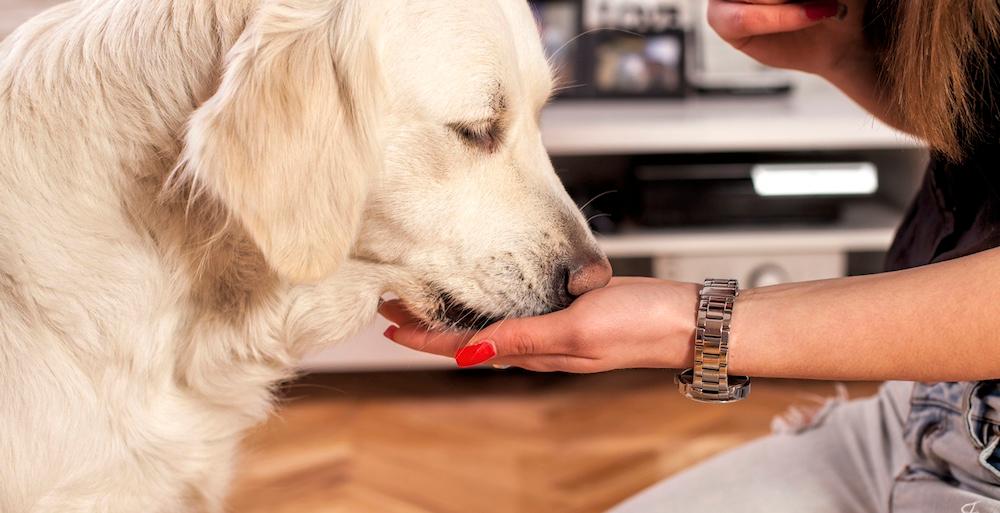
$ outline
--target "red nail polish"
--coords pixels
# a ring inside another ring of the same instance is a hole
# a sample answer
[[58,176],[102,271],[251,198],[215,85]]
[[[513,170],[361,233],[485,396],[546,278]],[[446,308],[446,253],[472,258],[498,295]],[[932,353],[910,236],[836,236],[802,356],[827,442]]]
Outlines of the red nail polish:
[[397,331],[398,327],[394,325],[391,325],[384,331],[383,336],[386,338],[390,340],[394,340],[393,337]]
[[481,364],[491,359],[496,356],[496,350],[494,344],[488,341],[484,341],[476,344],[464,347],[455,354],[455,359],[459,367],[465,368]]
[[830,3],[816,3],[802,6],[806,16],[809,20],[816,21],[834,17],[838,15],[840,8],[839,4],[835,2]]

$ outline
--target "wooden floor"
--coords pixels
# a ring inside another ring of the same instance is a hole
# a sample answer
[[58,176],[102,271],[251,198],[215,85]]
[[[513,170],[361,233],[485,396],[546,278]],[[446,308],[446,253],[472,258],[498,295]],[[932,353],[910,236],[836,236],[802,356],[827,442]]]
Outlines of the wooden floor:
[[[815,398],[834,394],[830,383],[755,382],[751,400],[728,406],[699,405],[679,397],[668,373],[661,371],[627,371],[589,376],[529,374],[517,371],[473,371],[330,375],[309,377],[288,387],[280,414],[248,438],[239,477],[230,501],[230,511],[241,513],[572,513],[599,512],[651,484],[705,458],[768,432],[771,418],[793,403],[806,404]],[[851,396],[868,395],[876,389],[874,384],[851,385]]]

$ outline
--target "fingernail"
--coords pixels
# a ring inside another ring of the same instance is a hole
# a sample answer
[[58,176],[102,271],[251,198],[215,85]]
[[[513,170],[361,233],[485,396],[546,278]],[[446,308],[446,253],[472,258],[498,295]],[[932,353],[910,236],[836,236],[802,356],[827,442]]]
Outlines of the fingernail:
[[812,21],[816,21],[838,16],[841,8],[839,3],[812,3],[803,6],[804,11],[807,18]]
[[481,364],[495,357],[497,353],[494,344],[489,341],[484,341],[463,348],[456,353],[455,359],[459,367],[464,368]]
[[398,329],[398,327],[394,325],[391,325],[384,331],[383,336],[386,338],[390,340],[394,340],[394,336]]

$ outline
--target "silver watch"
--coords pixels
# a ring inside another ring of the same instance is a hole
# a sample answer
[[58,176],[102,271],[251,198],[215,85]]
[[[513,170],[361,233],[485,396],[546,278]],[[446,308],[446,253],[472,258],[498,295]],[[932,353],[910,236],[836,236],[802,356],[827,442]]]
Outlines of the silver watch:
[[686,370],[676,376],[675,380],[681,393],[689,398],[700,402],[713,403],[726,403],[745,399],[750,393],[750,378],[745,376],[728,376],[728,352],[730,325],[734,303],[739,292],[737,280],[706,279],[700,292],[696,334],[694,367]]

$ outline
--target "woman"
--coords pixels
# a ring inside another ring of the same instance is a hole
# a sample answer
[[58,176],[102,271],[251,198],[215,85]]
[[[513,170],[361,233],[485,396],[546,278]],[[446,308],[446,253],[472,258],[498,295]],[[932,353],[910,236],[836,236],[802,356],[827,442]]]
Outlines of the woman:
[[[991,68],[1000,56],[1000,3],[996,0],[866,0],[794,2],[779,0],[711,0],[709,14],[713,27],[731,44],[764,63],[814,73],[824,77],[885,122],[924,139],[932,149],[932,161],[923,186],[898,233],[884,274],[745,290],[733,306],[729,348],[729,374],[839,380],[903,380],[885,385],[876,397],[833,406],[794,434],[775,434],[718,457],[662,483],[615,509],[617,513],[679,511],[820,512],[1000,512],[1000,381],[1000,355],[995,348],[1000,324],[1000,248],[1000,197],[1000,73]],[[591,372],[630,367],[682,368],[690,366],[699,286],[651,279],[617,278],[607,287],[582,296],[566,310],[539,317],[511,320],[473,337],[424,332],[398,303],[386,303],[382,314],[400,325],[386,332],[397,343],[439,354],[456,355],[461,366],[489,362],[547,371]]]

